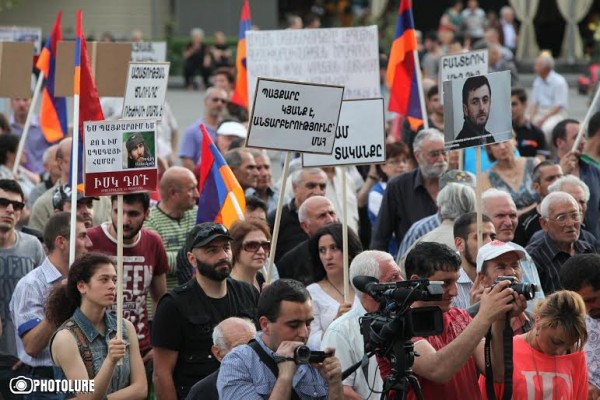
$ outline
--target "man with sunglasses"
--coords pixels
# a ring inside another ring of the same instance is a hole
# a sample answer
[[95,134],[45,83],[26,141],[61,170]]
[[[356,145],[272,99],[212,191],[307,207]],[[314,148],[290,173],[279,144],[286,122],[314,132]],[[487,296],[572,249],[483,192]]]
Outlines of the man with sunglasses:
[[258,291],[248,283],[229,278],[232,267],[231,235],[225,226],[212,222],[205,222],[194,227],[189,234],[185,245],[187,259],[197,270],[197,275],[187,283],[168,292],[158,303],[152,328],[152,344],[154,348],[154,381],[157,397],[163,400],[184,399],[193,385],[219,368],[219,363],[211,353],[213,328],[222,320],[234,316],[251,319],[256,322],[256,308],[258,301]]
[[199,125],[204,124],[213,142],[216,140],[217,128],[223,117],[227,102],[227,94],[225,90],[214,87],[210,87],[206,92],[204,100],[204,115],[187,128],[183,135],[179,152],[179,156],[182,161],[182,166],[187,168],[193,171],[200,158],[200,154],[202,146],[202,132]]
[[563,263],[575,254],[590,253],[594,252],[593,246],[583,240],[579,239],[583,215],[577,202],[570,194],[563,192],[553,192],[544,198],[540,206],[540,223],[544,234],[542,238],[535,242],[530,244],[526,249],[535,263],[537,268],[544,293],[548,295],[562,288],[559,275]]
[[33,236],[17,231],[16,225],[20,219],[24,206],[24,194],[19,184],[15,180],[7,179],[0,179],[0,283],[0,317],[3,327],[3,334],[0,338],[0,396],[9,399],[12,395],[8,390],[10,378],[23,375],[27,372],[18,358],[17,352],[15,328],[9,310],[9,303],[18,281],[44,261],[45,256],[43,248],[38,239]]

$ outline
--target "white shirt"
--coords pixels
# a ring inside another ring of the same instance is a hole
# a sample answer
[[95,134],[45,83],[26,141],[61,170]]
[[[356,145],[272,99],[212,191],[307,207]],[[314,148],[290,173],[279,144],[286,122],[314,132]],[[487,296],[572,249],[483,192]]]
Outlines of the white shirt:
[[306,287],[312,298],[314,314],[314,318],[311,324],[311,331],[308,339],[307,344],[311,349],[318,349],[321,343],[321,339],[325,331],[334,319],[337,314],[340,305],[337,301],[324,291],[318,283],[314,283]]
[[547,109],[557,105],[566,110],[568,107],[568,85],[566,79],[554,71],[550,71],[545,80],[538,76],[534,80],[531,96],[531,103],[537,105],[538,107]]

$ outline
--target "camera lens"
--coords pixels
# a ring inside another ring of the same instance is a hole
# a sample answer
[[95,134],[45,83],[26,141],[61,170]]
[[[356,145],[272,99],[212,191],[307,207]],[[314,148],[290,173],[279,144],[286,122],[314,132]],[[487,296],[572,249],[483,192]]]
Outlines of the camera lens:
[[537,290],[536,284],[519,283],[518,284],[514,284],[512,287],[518,294],[522,294],[526,299],[527,300],[532,300],[535,296],[535,294]]
[[304,346],[299,346],[295,349],[294,356],[294,360],[296,364],[305,364],[309,363],[310,356],[311,352],[310,348],[308,346],[302,345]]

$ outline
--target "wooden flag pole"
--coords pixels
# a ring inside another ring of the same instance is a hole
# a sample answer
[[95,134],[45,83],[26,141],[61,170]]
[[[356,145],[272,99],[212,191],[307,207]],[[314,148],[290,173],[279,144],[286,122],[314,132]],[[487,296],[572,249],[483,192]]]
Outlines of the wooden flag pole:
[[342,235],[343,243],[342,241],[343,253],[343,280],[344,284],[343,288],[344,292],[344,300],[347,304],[353,302],[350,298],[349,287],[349,268],[348,251],[349,253],[348,244],[348,229],[347,196],[347,171],[346,167],[341,167],[340,169],[342,172],[342,204],[343,226],[342,230],[343,236]]
[[279,195],[274,224],[272,237],[271,242],[271,251],[269,256],[269,260],[267,270],[267,275],[265,278],[265,283],[270,283],[272,270],[274,263],[275,256],[278,238],[282,211],[286,185],[289,172],[289,166],[291,159],[292,152],[287,151],[283,169],[281,188]]
[[43,73],[40,72],[37,81],[25,123],[19,142],[15,159],[15,162],[12,170],[13,174],[16,174],[20,165],[20,161],[23,153],[25,144],[27,139],[31,123],[31,120],[34,113],[35,105],[37,104],[37,100],[41,91],[42,85],[44,80]]
[[77,204],[78,160],[79,134],[79,107],[80,97],[78,93],[74,95],[74,107],[73,130],[71,153],[71,212],[70,219],[71,223],[70,240],[69,265],[72,265],[75,259],[75,253],[76,231],[74,228],[76,226],[77,210]]
[[584,119],[580,125],[579,131],[575,141],[571,150],[572,151],[576,151],[581,141],[582,137],[587,129],[587,126],[592,115],[593,110],[595,110],[600,96],[600,84],[597,89],[593,99],[590,105]]

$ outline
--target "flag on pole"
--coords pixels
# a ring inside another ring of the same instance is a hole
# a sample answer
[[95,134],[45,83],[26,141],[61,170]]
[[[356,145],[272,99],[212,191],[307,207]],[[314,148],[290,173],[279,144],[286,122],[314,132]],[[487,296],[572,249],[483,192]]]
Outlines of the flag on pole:
[[396,26],[395,37],[391,47],[386,77],[387,82],[390,88],[390,93],[389,110],[397,112],[407,117],[412,128],[415,129],[423,123],[423,117],[420,105],[417,74],[413,52],[417,50],[417,44],[410,0],[401,0],[399,8],[399,12]]
[[201,155],[201,160],[198,165],[199,173],[199,184],[198,189],[200,194],[198,204],[197,223],[208,222],[218,222],[229,228],[235,221],[244,219],[243,214],[245,207],[245,195],[243,190],[230,168],[213,142],[204,125],[200,126],[203,135]]
[[63,97],[54,97],[57,42],[62,40],[61,18],[62,12],[58,11],[51,33],[46,42],[44,47],[41,52],[35,67],[43,74],[45,82],[45,87],[42,93],[40,116],[40,126],[47,142],[52,143],[61,139],[68,134],[68,129],[66,99]]
[[[104,120],[104,118],[91,68],[90,60],[88,54],[86,41],[83,33],[82,20],[82,13],[79,9],[77,13],[75,57],[74,96],[79,96],[78,121],[78,148],[76,153],[78,158],[77,168],[77,185],[78,191],[83,191],[83,144],[84,140],[83,121],[99,121]],[[72,149],[72,156],[73,156],[75,149]]]
[[248,108],[248,92],[247,69],[246,31],[251,29],[251,22],[249,2],[248,0],[244,0],[241,13],[239,29],[239,38],[237,47],[236,62],[236,83],[233,95],[230,101],[238,105]]

